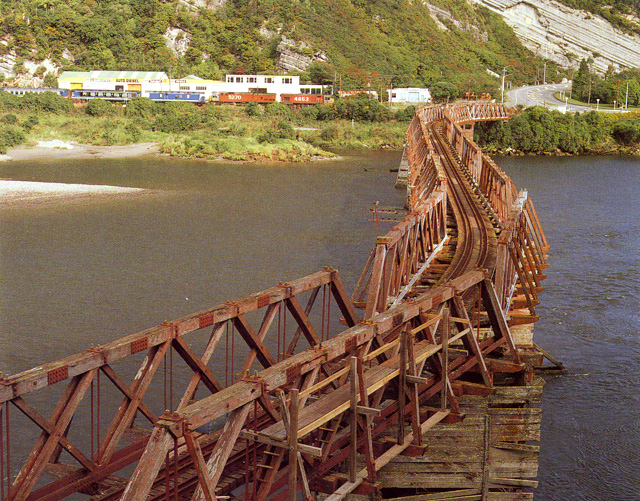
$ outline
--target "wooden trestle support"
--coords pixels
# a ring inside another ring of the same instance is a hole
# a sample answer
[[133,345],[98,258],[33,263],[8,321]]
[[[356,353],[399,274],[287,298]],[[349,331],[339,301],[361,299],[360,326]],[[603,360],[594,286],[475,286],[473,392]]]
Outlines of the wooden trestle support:
[[[0,380],[0,496],[1,500],[58,500],[77,493],[93,500],[204,499],[280,500],[358,497],[409,499],[488,499],[501,501],[532,498],[522,488],[534,486],[536,447],[522,442],[537,438],[538,413],[528,406],[540,396],[532,368],[542,361],[531,340],[515,343],[511,327],[533,322],[548,247],[527,193],[516,194],[509,178],[465,136],[453,116],[469,120],[504,119],[505,109],[473,104],[473,108],[429,107],[419,111],[408,132],[409,183],[408,216],[378,240],[351,300],[333,269],[328,268],[309,276],[187,316]],[[442,120],[446,134],[499,233],[495,269],[470,269],[419,294],[413,286],[447,243],[448,181],[426,125]],[[17,442],[31,424],[32,451],[20,455]],[[50,398],[59,398],[49,418],[35,408]]]

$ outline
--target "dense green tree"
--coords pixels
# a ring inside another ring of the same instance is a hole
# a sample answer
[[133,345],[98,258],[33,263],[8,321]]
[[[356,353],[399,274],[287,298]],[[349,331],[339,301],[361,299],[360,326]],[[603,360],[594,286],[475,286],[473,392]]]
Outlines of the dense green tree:
[[43,82],[43,86],[49,88],[57,88],[58,86],[58,80],[55,76],[55,75],[50,72],[48,72],[44,75]]
[[307,68],[310,80],[312,84],[323,85],[329,85],[333,84],[334,80],[334,69],[327,63],[315,61]]
[[458,87],[453,84],[449,82],[444,81],[440,81],[431,86],[430,91],[432,98],[434,102],[439,103],[448,102],[453,100],[458,97],[459,93]]

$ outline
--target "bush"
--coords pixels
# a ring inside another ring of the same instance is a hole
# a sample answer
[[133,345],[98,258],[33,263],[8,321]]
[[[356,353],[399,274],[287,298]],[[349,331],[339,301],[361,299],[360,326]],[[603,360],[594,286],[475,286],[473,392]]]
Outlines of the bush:
[[139,142],[141,137],[141,132],[137,125],[135,123],[131,122],[125,126],[125,131],[127,135],[130,140],[130,142],[135,143]]
[[334,140],[338,138],[338,128],[336,125],[332,124],[323,128],[320,135],[323,140],[329,141]]
[[9,105],[14,109],[23,109],[30,110],[37,113],[45,112],[59,114],[69,114],[73,106],[71,102],[67,98],[63,97],[52,91],[46,91],[42,93],[26,93],[23,97],[13,96],[14,100],[2,99],[2,102]]
[[95,116],[107,116],[115,114],[115,109],[113,105],[109,102],[105,100],[101,99],[91,99],[88,103],[84,110],[88,115]]
[[4,154],[9,147],[16,146],[24,142],[25,138],[25,133],[20,128],[10,126],[0,127],[0,152]]
[[362,122],[367,121],[371,122],[378,121],[385,121],[391,119],[391,114],[387,108],[374,99],[369,99],[366,94],[361,94],[356,97],[339,100],[336,104],[336,108],[338,116]]
[[264,111],[261,105],[256,102],[251,102],[246,106],[245,111],[247,115],[253,117],[262,115]]
[[280,139],[295,139],[295,132],[291,124],[284,120],[280,120],[271,128],[257,135],[256,138],[260,143],[273,143]]
[[14,114],[9,113],[2,117],[2,122],[8,124],[13,124],[17,123],[18,120],[16,115]]
[[638,142],[640,138],[640,121],[637,119],[624,119],[614,124],[612,134],[616,142],[626,145],[632,145]]
[[133,118],[135,117],[144,118],[148,118],[154,115],[156,111],[156,103],[149,98],[145,97],[135,97],[128,102],[125,108],[125,116]]
[[189,103],[165,103],[156,108],[158,112],[152,125],[153,130],[157,130],[162,132],[175,133],[183,132],[196,129],[202,124],[203,116],[193,104]]
[[22,126],[26,131],[30,131],[32,130],[34,126],[38,125],[39,121],[38,117],[35,115],[29,115],[22,124]]
[[53,88],[57,88],[58,86],[58,80],[55,76],[55,75],[49,72],[44,75],[43,81],[43,85],[44,87]]
[[295,139],[295,132],[292,126],[288,121],[281,120],[277,122],[277,129],[280,135],[280,138],[287,139]]
[[318,118],[319,111],[317,107],[318,106],[309,106],[302,108],[299,112],[299,116],[303,118],[313,120],[317,120]]
[[322,121],[328,121],[337,118],[336,107],[325,104],[320,105],[316,105],[315,107],[317,111],[316,119]]
[[265,110],[265,115],[271,117],[292,117],[292,112],[289,106],[282,103],[276,102],[272,103],[266,105]]
[[415,114],[416,110],[416,105],[410,105],[403,109],[396,112],[395,117],[396,120],[404,122],[408,122],[412,120]]

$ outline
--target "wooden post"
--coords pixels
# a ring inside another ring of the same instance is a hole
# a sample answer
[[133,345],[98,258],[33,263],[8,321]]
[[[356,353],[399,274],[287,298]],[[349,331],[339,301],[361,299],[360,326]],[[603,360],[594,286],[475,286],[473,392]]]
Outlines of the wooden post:
[[407,347],[407,331],[403,329],[401,333],[400,354],[399,380],[398,383],[398,425],[397,444],[401,446],[404,442],[405,432],[404,422],[405,416],[406,384]]
[[357,448],[357,414],[358,396],[359,388],[357,374],[357,358],[352,356],[350,359],[350,372],[351,370],[350,387],[350,431],[351,441],[349,481],[353,483],[356,481],[356,473],[357,466],[356,462]]
[[[372,416],[369,414],[364,414],[365,423],[366,445],[366,456],[368,479],[370,483],[375,483],[377,479],[377,473],[375,467],[375,459],[373,453],[373,443],[371,427],[372,423]],[[365,387],[362,363],[362,359],[357,359],[357,365],[358,381],[360,400],[361,405],[368,407],[369,405]]]
[[448,374],[449,370],[449,357],[448,353],[449,343],[449,330],[450,326],[449,319],[449,309],[445,306],[442,313],[443,317],[442,322],[442,371],[441,376],[442,380],[441,401],[441,409],[444,411],[447,407],[447,394],[449,386],[449,378]]
[[298,450],[298,432],[299,398],[299,389],[293,388],[290,393],[289,414],[289,460],[288,483],[289,501],[296,501],[297,491]]
[[[411,414],[413,434],[413,442],[417,445],[422,445],[422,435],[420,432],[421,423],[420,422],[418,382],[414,379],[407,381],[412,384],[409,390],[411,401]],[[408,332],[407,337],[408,341],[407,350],[409,370],[409,375],[414,378],[419,376],[417,369],[414,350],[415,340],[415,334]]]

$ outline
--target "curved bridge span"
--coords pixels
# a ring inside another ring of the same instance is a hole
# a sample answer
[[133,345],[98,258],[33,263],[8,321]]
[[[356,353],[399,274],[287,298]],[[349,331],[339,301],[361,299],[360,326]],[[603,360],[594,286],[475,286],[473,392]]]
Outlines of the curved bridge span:
[[[526,488],[535,486],[535,466],[508,468],[517,454],[536,453],[524,421],[538,415],[530,408],[534,366],[542,363],[526,326],[537,320],[536,311],[548,247],[531,201],[467,136],[474,121],[506,119],[508,113],[501,105],[471,103],[421,108],[413,119],[407,134],[407,215],[385,235],[378,237],[355,291],[350,298],[334,269],[326,268],[312,275],[199,312],[0,380],[0,500],[90,499],[95,500],[331,499],[364,496],[374,499],[483,499],[500,501],[532,499]],[[474,398],[489,401],[483,419],[467,404]],[[480,430],[477,456],[468,461],[472,439],[469,430]],[[429,464],[422,474],[404,469]]]

